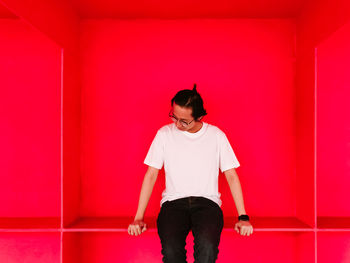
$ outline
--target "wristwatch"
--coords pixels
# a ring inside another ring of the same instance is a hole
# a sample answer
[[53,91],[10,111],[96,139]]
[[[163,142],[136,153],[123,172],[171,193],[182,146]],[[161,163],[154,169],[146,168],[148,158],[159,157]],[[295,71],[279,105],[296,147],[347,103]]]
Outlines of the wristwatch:
[[249,216],[245,214],[241,214],[243,215],[238,216],[238,220],[247,221],[249,221]]

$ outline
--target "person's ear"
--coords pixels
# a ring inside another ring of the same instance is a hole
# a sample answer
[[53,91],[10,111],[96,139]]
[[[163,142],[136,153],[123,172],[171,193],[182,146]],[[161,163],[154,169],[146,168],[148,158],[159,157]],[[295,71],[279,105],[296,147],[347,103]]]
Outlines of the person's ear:
[[197,121],[199,121],[204,117],[202,116],[198,118]]

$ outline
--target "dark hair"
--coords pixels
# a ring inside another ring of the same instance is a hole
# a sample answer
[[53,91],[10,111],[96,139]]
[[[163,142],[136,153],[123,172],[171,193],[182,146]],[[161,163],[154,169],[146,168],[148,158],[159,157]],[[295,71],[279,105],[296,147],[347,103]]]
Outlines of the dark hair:
[[176,94],[172,99],[171,101],[171,105],[172,107],[174,102],[181,107],[192,108],[192,116],[196,121],[199,117],[207,115],[206,111],[203,107],[203,101],[200,95],[197,91],[195,83],[194,86],[192,90],[188,89],[181,90],[178,92]]

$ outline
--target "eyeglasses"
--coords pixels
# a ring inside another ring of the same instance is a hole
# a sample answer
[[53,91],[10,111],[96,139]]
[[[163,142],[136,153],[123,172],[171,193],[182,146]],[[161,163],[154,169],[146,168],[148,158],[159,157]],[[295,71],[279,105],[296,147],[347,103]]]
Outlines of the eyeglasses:
[[[176,122],[179,120],[173,115],[172,110],[170,110],[169,115],[170,118],[175,122]],[[194,119],[188,123],[186,121],[180,120],[181,125],[186,128]]]

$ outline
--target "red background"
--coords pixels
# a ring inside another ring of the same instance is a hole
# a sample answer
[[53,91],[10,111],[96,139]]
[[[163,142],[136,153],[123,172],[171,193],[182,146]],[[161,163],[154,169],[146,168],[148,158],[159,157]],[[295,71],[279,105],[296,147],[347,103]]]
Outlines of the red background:
[[[140,237],[129,236],[126,230],[136,211],[142,180],[147,167],[142,163],[158,128],[171,121],[167,116],[171,99],[178,90],[191,87],[196,83],[208,113],[204,121],[216,125],[225,132],[241,164],[237,170],[242,186],[246,211],[251,216],[255,234],[248,237],[239,236],[233,229],[237,212],[224,175],[220,175],[219,190],[222,194],[225,225],[221,240],[218,262],[348,262],[350,238],[349,199],[348,195],[350,164],[349,88],[350,34],[350,6],[345,0],[275,1],[217,1],[214,6],[211,2],[179,2],[170,4],[154,1],[149,2],[73,1],[35,0],[30,3],[14,0],[1,0],[0,5],[0,76],[1,82],[0,111],[1,172],[0,201],[0,262],[161,262],[160,243],[154,225],[164,184],[164,170],[161,171],[146,212],[146,219],[151,228]],[[193,262],[193,237],[189,235],[187,240],[188,258]]]

